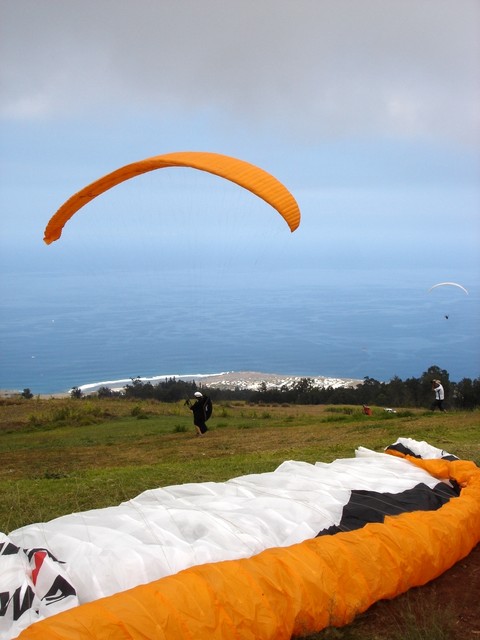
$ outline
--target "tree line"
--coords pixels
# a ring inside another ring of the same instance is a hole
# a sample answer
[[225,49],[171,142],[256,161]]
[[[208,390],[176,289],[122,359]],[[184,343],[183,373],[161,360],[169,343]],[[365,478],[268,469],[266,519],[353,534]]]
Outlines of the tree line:
[[[100,388],[96,394],[100,397],[113,397],[118,396],[135,399],[153,399],[164,402],[177,402],[190,397],[199,389],[215,401],[241,400],[255,404],[332,404],[371,405],[395,408],[402,407],[430,407],[434,399],[431,383],[433,379],[440,379],[445,391],[445,407],[452,409],[474,409],[480,406],[480,378],[473,379],[465,378],[458,382],[451,381],[448,372],[436,366],[431,366],[418,378],[408,378],[404,381],[395,375],[389,382],[381,382],[367,376],[356,388],[319,388],[311,377],[302,378],[293,385],[270,389],[264,382],[258,390],[210,388],[204,385],[199,387],[194,381],[190,382],[172,378],[168,378],[155,384],[135,378],[122,392],[114,391],[106,387]],[[82,397],[77,388],[72,391],[73,397]]]

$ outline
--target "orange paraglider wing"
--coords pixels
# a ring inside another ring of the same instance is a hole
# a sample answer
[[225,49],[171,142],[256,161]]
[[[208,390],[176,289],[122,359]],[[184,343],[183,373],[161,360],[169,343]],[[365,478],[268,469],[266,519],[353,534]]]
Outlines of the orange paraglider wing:
[[148,158],[124,166],[106,175],[85,187],[67,200],[50,219],[44,232],[44,241],[49,244],[59,239],[65,224],[79,209],[98,196],[113,187],[131,178],[150,171],[167,167],[186,167],[205,171],[229,180],[250,191],[275,208],[286,221],[293,233],[300,223],[300,212],[297,202],[287,188],[271,174],[245,161],[216,153],[204,152],[177,152]]

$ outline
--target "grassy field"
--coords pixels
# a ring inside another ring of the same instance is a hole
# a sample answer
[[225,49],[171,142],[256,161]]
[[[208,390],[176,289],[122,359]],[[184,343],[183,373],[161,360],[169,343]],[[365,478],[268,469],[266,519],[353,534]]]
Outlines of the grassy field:
[[[250,406],[238,401],[217,405],[205,437],[195,437],[190,411],[181,404],[88,399],[62,399],[2,400],[0,407],[0,530],[6,533],[28,523],[48,520],[67,513],[118,504],[150,488],[188,482],[219,481],[250,473],[271,471],[285,460],[321,461],[328,462],[340,457],[353,457],[356,446],[364,446],[380,452],[400,436],[423,440],[480,465],[480,412],[433,413],[429,411],[407,409],[391,414],[374,407],[372,416],[364,416],[360,407],[320,406]],[[384,636],[318,635],[318,637],[361,638]],[[349,633],[355,632],[355,625],[350,625]]]
[[141,403],[118,400],[33,399],[28,401],[4,400],[0,408],[0,487],[3,497],[0,507],[0,530],[6,532],[32,522],[48,520],[66,513],[116,504],[150,488],[188,482],[219,481],[249,473],[271,471],[286,459],[330,462],[336,458],[353,456],[355,448],[360,445],[379,451],[400,436],[423,440],[465,458],[480,462],[480,412],[440,414],[415,410],[399,410],[396,415],[375,408],[372,416],[363,416],[360,407],[298,406],[248,406],[242,403],[228,403],[216,407],[208,434],[201,438],[195,437],[189,410],[181,404]]

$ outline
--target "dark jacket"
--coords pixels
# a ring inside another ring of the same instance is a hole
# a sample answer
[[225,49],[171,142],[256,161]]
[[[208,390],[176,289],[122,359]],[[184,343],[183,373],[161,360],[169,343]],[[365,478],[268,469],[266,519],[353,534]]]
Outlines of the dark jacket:
[[193,413],[194,419],[194,423],[200,426],[205,423],[205,417],[206,419],[205,410],[205,406],[207,399],[205,396],[201,398],[198,398],[192,406],[190,406],[190,409]]

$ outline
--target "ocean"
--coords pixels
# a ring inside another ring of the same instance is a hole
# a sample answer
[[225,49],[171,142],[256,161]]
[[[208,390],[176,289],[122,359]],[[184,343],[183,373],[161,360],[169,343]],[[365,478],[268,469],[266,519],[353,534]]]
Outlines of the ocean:
[[259,274],[254,271],[225,279],[217,273],[202,271],[200,280],[178,268],[163,272],[122,270],[98,273],[88,270],[65,273],[14,272],[5,275],[1,280],[0,343],[0,389],[8,390],[30,389],[34,394],[62,393],[76,386],[142,377],[211,374],[229,371],[252,371],[290,375],[387,380],[419,376],[433,364],[449,371],[451,381],[480,376],[480,300],[478,291],[471,290],[468,296],[448,286],[428,293],[428,287],[436,282],[433,273],[399,273],[394,277],[376,277],[374,272],[362,273],[353,270],[317,273],[310,272]]

